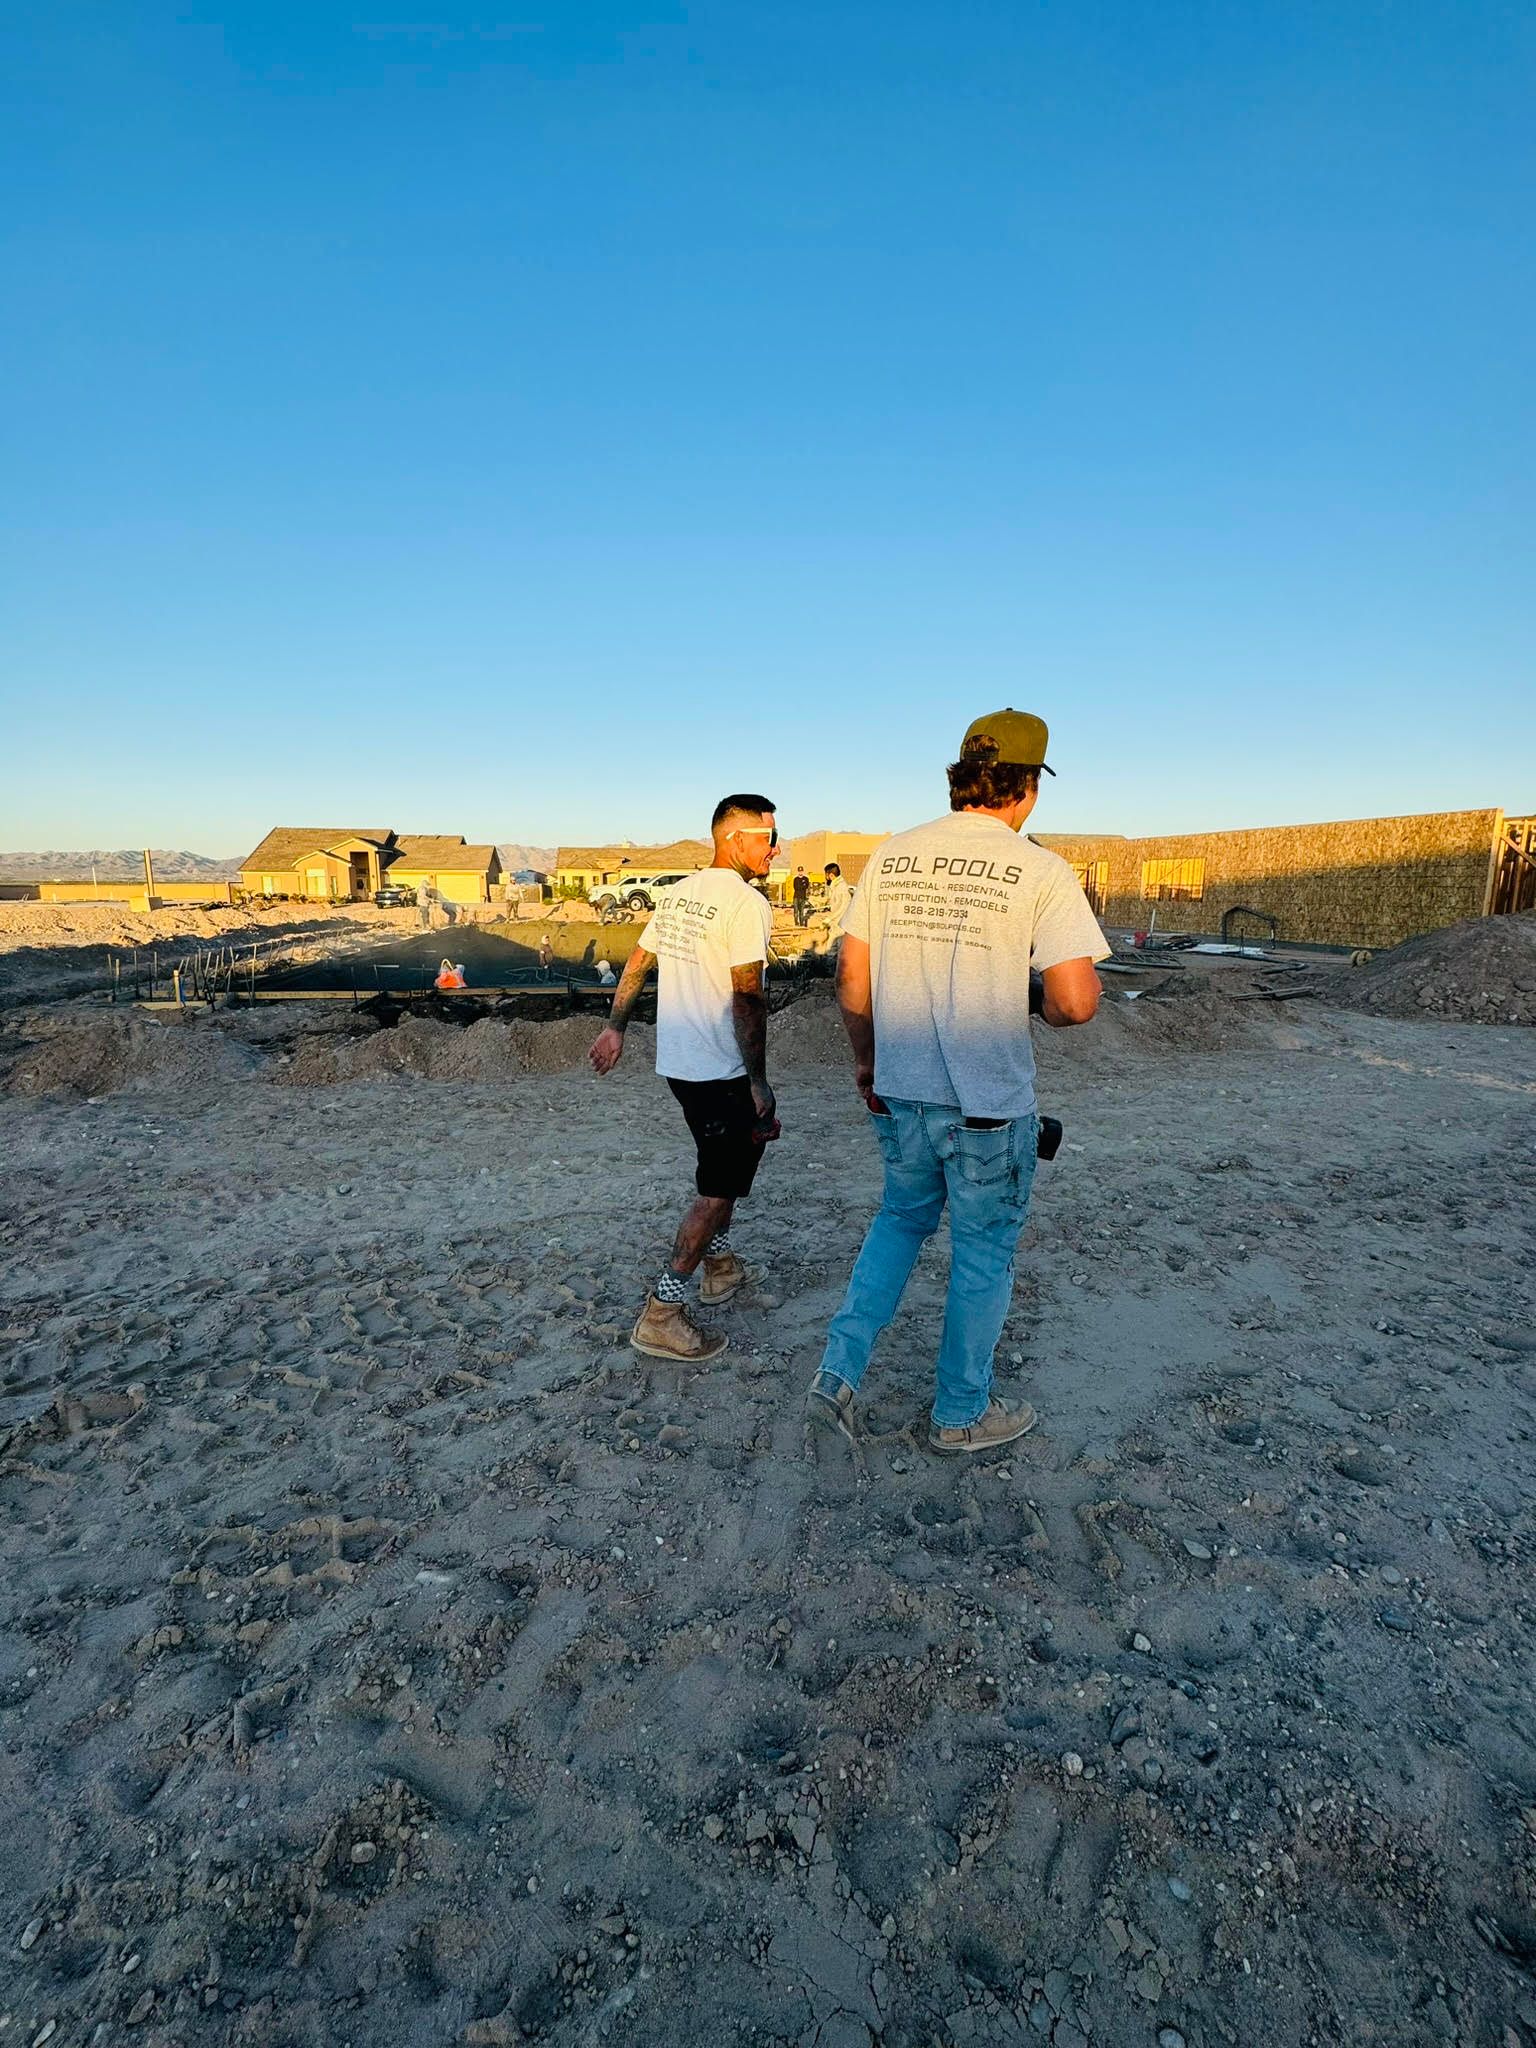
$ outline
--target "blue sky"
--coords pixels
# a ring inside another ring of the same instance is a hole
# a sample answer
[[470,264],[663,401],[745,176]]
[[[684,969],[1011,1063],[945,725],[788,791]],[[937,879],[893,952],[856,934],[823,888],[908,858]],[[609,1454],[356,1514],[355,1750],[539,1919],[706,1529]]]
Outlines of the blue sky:
[[0,28],[4,444],[0,451],[0,847],[155,843],[237,854],[274,821],[374,823],[540,843],[691,831],[726,787],[764,788],[789,826],[897,827],[943,808],[942,768],[971,716],[1010,701],[1048,717],[1055,765],[1038,829],[1180,830],[1488,804],[1536,810],[1535,13],[1515,4],[838,4],[561,7],[504,15],[445,2],[162,7],[49,0]]

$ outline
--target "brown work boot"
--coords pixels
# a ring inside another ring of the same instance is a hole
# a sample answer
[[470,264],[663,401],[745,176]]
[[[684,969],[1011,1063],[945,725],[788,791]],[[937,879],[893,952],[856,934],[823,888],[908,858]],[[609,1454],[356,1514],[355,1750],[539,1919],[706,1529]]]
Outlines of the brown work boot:
[[706,1254],[702,1261],[698,1292],[701,1306],[718,1307],[733,1297],[747,1280],[747,1270],[732,1251],[717,1255]]
[[684,1303],[665,1303],[648,1293],[645,1306],[635,1324],[630,1341],[634,1348],[645,1355],[697,1364],[717,1358],[728,1348],[728,1338],[709,1334],[696,1323]]
[[1004,1400],[994,1395],[982,1416],[966,1427],[943,1427],[931,1422],[927,1441],[931,1450],[946,1454],[974,1454],[1005,1445],[1028,1433],[1036,1425],[1036,1414],[1029,1402]]

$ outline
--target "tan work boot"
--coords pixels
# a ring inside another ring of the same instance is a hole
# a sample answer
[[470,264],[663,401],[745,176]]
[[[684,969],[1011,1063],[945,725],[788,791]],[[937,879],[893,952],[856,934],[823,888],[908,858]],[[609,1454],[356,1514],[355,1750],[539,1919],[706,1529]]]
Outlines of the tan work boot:
[[994,1396],[982,1416],[970,1425],[962,1427],[943,1427],[930,1422],[928,1442],[931,1451],[948,1454],[977,1453],[1005,1445],[1028,1433],[1036,1425],[1036,1412],[1028,1402],[1010,1401]]
[[831,1371],[818,1370],[807,1392],[804,1406],[807,1419],[835,1429],[852,1442],[857,1434],[853,1412],[854,1389]]
[[719,1306],[733,1297],[745,1283],[748,1276],[745,1267],[732,1251],[717,1255],[706,1254],[702,1261],[698,1292],[701,1305],[710,1307]]
[[648,1294],[646,1303],[633,1329],[630,1341],[634,1348],[645,1355],[691,1363],[703,1363],[720,1356],[728,1347],[728,1338],[707,1333],[691,1317],[685,1304],[661,1302],[654,1294]]

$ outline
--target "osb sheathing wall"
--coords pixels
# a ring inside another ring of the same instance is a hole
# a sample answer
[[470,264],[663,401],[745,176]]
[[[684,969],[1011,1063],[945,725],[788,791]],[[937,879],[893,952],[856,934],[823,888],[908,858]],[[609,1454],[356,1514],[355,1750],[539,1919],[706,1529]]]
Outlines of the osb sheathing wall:
[[[1076,864],[1096,860],[1108,862],[1107,898],[1101,920],[1111,926],[1146,929],[1155,908],[1158,929],[1215,934],[1227,909],[1242,906],[1268,912],[1279,920],[1281,939],[1355,946],[1387,947],[1419,933],[1482,914],[1496,824],[1503,813],[1492,809],[1145,839],[1051,839],[1052,848]],[[1192,857],[1205,860],[1204,891],[1201,901],[1149,901],[1140,893],[1143,861]]]

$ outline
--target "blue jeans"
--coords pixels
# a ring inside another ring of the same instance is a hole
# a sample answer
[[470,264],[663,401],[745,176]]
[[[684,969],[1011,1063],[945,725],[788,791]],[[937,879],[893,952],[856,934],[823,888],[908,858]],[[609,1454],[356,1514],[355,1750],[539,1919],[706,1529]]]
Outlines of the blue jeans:
[[958,1108],[886,1098],[887,1115],[870,1114],[884,1163],[884,1195],[855,1265],[843,1302],[831,1324],[821,1368],[857,1388],[880,1332],[891,1322],[923,1243],[937,1228],[947,1200],[950,1213],[951,1267],[932,1415],[936,1426],[965,1427],[983,1415],[991,1398],[992,1358],[1011,1301],[1016,1245],[1027,1213],[1036,1160],[1038,1118],[1029,1115],[987,1130],[967,1126]]

